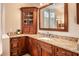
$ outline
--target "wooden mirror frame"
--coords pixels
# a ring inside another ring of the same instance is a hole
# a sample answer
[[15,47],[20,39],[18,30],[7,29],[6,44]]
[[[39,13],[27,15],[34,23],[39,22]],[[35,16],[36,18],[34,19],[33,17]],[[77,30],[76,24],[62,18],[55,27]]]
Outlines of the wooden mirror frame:
[[39,10],[39,28],[40,30],[44,30],[57,31],[68,32],[68,4],[66,3],[64,3],[64,29],[59,29],[47,28],[41,28],[40,26],[41,22],[40,24],[41,18],[40,19],[41,11],[40,13],[41,9],[45,8],[46,7],[51,5],[52,3],[49,4],[44,6],[42,6]]
[[79,3],[76,4],[77,14],[77,24],[79,24]]

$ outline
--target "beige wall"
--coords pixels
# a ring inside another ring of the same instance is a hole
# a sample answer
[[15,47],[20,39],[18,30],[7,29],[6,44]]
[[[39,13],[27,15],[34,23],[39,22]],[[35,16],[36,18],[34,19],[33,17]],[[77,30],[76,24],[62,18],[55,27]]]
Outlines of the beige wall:
[[16,30],[21,28],[21,13],[20,8],[23,7],[31,7],[34,6],[32,7],[36,6],[36,7],[40,5],[36,3],[35,4],[31,3],[27,4],[29,3],[24,4],[20,3],[19,4],[17,3],[8,3],[3,5],[5,5],[5,27],[6,31],[5,29],[6,34],[8,32],[15,32]]
[[[14,32],[18,29],[21,28],[21,13],[19,9],[20,8],[26,6],[24,7],[34,6],[39,7],[39,4],[35,4],[31,3],[33,4],[5,4],[5,22],[6,20],[5,24],[6,32],[11,32],[9,31]],[[43,32],[41,33],[45,32],[43,33],[49,32],[53,34],[65,36],[78,37],[79,39],[79,26],[76,21],[76,4],[74,4],[70,3],[69,5],[68,3],[68,7],[69,9],[68,10],[69,14],[68,12],[69,18],[68,17],[69,25],[69,30],[68,28],[69,31],[68,32],[64,32],[52,31],[47,31],[39,30],[39,26],[38,28],[38,32]],[[39,21],[39,18],[38,19]],[[39,24],[39,23],[38,22],[38,24]]]
[[47,31],[39,30],[38,28],[38,32],[40,32],[44,33],[49,32],[53,34],[64,36],[77,37],[79,38],[79,25],[77,24],[76,17],[76,4],[72,3],[68,4],[68,10],[69,14],[68,12],[69,17],[68,15],[69,19],[68,17],[69,27],[68,31],[69,30],[68,32],[64,32],[52,31]]
[[2,9],[1,4],[0,2],[0,56],[2,53],[2,42],[1,38],[2,40],[1,35],[2,37],[1,32],[1,18],[2,12],[1,14]]

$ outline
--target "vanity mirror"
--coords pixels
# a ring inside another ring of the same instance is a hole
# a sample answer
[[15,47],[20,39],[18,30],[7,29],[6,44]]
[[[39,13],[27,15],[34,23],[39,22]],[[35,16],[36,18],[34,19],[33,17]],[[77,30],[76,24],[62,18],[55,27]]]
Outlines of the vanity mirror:
[[47,5],[40,8],[39,13],[39,29],[42,30],[46,30],[59,31],[66,31],[67,33],[68,29],[68,4],[64,3],[66,4],[62,3],[51,3]]

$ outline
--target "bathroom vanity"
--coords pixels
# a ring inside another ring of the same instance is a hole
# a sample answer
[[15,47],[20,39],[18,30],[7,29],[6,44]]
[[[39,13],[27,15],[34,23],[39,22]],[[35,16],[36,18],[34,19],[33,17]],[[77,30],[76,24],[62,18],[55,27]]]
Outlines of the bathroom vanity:
[[26,53],[26,49],[27,47],[25,45],[26,40],[25,42],[26,38],[24,36],[22,37],[17,37],[11,38],[10,43],[10,55],[22,55]]
[[54,38],[42,37],[41,37],[37,34],[21,34],[19,35],[8,36],[10,37],[10,55],[13,56],[17,56],[22,55],[26,53],[28,53],[33,56],[78,56],[79,55],[79,51],[76,49],[77,47],[76,48],[77,42],[75,42],[67,40]]
[[[66,36],[65,39],[61,38],[56,37],[58,36],[52,37],[51,38],[48,32],[47,35],[48,36],[42,36],[38,34],[37,33],[37,13],[39,16],[39,30],[48,31],[57,31],[61,33],[62,34],[61,32],[68,32],[69,29],[67,28],[69,28],[68,25],[69,27],[68,22],[69,24],[68,20],[69,22],[68,18],[69,20],[68,15],[68,4],[66,3],[56,4],[58,3],[51,3],[47,5],[40,8],[32,7],[22,7],[21,10],[21,16],[22,20],[21,18],[22,24],[21,22],[22,27],[21,25],[22,34],[16,35],[18,34],[12,35],[9,36],[10,40],[9,42],[10,44],[10,55],[13,56],[18,56],[23,55],[27,53],[28,53],[32,56],[78,56],[79,54],[79,52],[77,48],[77,41],[71,41],[69,40],[70,38],[68,40]],[[73,34],[72,32],[71,34]]]

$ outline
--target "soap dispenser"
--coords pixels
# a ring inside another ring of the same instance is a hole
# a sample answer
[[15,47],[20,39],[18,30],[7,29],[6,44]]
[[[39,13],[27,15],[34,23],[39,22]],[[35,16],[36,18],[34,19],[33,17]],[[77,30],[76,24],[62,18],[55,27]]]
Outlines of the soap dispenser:
[[19,29],[17,29],[16,34],[21,34],[21,30]]

